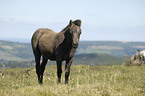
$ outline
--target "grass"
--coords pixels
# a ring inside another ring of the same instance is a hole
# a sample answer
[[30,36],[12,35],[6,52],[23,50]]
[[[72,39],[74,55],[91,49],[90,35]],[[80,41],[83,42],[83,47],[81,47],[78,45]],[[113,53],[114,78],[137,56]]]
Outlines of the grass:
[[37,77],[34,68],[29,68],[25,69],[20,68],[10,69],[0,70],[0,73],[4,73],[0,77],[0,96],[145,96],[145,66],[129,66],[131,67],[123,66],[94,66],[82,65],[78,65],[76,66],[72,66],[71,71],[70,78],[68,86],[64,84],[64,72],[63,70],[62,77],[62,82],[61,84],[57,84],[56,66],[48,66],[45,71],[44,76],[43,85],[40,86],[37,82]]

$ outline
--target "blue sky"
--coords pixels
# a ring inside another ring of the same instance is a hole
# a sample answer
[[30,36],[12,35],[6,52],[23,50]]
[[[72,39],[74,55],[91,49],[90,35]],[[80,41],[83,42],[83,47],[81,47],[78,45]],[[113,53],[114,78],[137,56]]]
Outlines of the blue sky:
[[79,19],[83,20],[82,21],[82,31],[81,40],[107,40],[128,41],[145,41],[145,0],[0,0],[0,39],[6,39],[10,38],[10,39],[14,38],[21,39],[28,39],[30,40],[34,31],[38,29],[39,28],[49,28],[57,32],[61,31],[69,22],[70,19],[74,20]]

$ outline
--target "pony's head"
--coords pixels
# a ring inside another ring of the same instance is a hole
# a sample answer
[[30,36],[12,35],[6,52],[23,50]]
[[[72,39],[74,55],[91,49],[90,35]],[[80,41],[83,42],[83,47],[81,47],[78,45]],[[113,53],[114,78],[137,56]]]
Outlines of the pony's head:
[[71,35],[72,39],[72,46],[75,48],[79,47],[78,46],[79,41],[81,32],[81,27],[80,29],[81,25],[81,20],[76,20],[74,21],[70,20],[69,25],[69,31]]

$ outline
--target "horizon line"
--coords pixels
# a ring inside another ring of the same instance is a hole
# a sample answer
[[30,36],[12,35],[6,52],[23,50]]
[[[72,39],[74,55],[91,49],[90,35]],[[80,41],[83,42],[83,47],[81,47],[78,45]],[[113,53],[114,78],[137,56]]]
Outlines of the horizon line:
[[[0,41],[8,41],[13,42],[26,43],[30,43],[31,41],[31,39],[25,38],[0,38]],[[108,41],[112,42],[110,41],[114,42],[113,41],[125,43],[134,42],[145,42],[145,41],[139,40],[79,40],[82,42],[86,42],[91,41],[89,42],[101,41],[99,42],[103,41],[101,42],[105,41],[108,42],[106,41],[110,42]]]

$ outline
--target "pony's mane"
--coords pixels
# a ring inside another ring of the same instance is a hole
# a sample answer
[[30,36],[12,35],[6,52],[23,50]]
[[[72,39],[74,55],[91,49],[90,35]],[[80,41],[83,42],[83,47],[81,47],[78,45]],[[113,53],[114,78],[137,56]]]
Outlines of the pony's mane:
[[64,29],[63,28],[61,32],[63,32],[69,28],[69,25],[67,25]]

